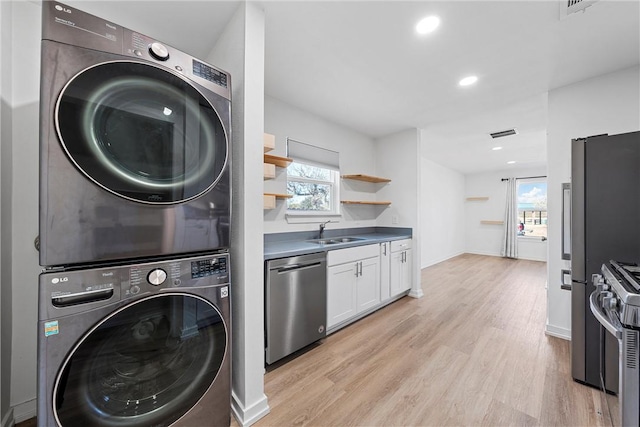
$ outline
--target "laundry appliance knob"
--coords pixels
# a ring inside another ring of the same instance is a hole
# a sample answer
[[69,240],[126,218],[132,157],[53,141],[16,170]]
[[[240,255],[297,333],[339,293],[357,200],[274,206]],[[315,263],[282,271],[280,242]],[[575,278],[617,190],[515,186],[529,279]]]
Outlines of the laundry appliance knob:
[[156,59],[161,61],[165,61],[169,58],[169,54],[168,49],[162,44],[157,42],[153,42],[149,47],[149,51],[152,56]]
[[167,277],[167,273],[163,270],[159,268],[153,270],[148,274],[147,278],[148,282],[152,285],[158,286],[164,283]]

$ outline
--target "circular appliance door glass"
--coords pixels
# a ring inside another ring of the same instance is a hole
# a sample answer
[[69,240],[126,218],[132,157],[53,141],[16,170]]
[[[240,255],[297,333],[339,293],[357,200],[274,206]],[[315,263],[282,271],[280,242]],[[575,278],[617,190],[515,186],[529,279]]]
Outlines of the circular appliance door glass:
[[195,198],[215,185],[225,167],[228,149],[226,135],[219,116],[211,104],[195,87],[180,76],[151,65],[134,62],[108,62],[88,68],[74,76],[63,90],[56,106],[56,124],[59,138],[65,150],[73,162],[88,178],[114,194],[141,202],[157,204],[171,204]]
[[193,407],[205,393],[216,377],[222,364],[227,343],[226,328],[218,310],[207,301],[191,295],[171,294],[148,298],[127,306],[106,319],[84,337],[80,344],[68,356],[57,378],[54,393],[54,413],[61,426],[161,426],[170,425]]

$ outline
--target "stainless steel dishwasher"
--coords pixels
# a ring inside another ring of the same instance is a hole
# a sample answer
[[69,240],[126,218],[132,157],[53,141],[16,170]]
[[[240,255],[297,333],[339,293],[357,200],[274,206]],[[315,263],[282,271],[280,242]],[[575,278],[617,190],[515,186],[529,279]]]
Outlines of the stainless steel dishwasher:
[[265,300],[266,346],[265,351],[266,363],[270,364],[326,336],[327,299],[326,286],[326,252],[267,261],[265,282],[266,292]]

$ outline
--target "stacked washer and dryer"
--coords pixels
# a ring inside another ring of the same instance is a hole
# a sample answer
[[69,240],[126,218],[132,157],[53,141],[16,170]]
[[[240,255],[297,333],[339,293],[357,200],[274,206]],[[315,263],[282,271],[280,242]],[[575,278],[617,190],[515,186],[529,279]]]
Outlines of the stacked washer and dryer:
[[230,260],[230,74],[144,35],[57,2],[45,1],[43,5],[40,135],[40,263],[44,268],[39,280],[38,363],[38,426],[103,426],[230,425]]

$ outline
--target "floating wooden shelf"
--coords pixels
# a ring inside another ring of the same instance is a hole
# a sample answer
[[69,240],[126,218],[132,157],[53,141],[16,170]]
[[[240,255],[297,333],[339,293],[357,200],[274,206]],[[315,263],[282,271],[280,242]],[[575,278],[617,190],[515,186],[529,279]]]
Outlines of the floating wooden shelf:
[[268,154],[264,154],[264,163],[267,163],[272,164],[276,166],[284,168],[288,167],[291,162],[293,162],[293,159],[285,157],[277,156]]
[[467,196],[466,201],[485,201],[489,200],[489,197],[468,197]]
[[292,198],[293,196],[294,195],[275,193],[264,193],[265,196],[272,196],[278,198]]
[[279,198],[291,198],[292,196],[293,195],[274,193],[264,193],[263,196],[263,209],[267,210],[268,209],[274,209],[276,206],[276,199]]
[[264,180],[273,179],[274,179],[276,175],[276,171],[275,166],[274,164],[265,163],[263,164],[264,168],[264,172],[263,174]]
[[264,133],[263,137],[263,141],[264,151],[265,153],[274,149],[275,149],[275,136],[270,134]]
[[349,179],[363,181],[373,183],[384,183],[391,182],[391,180],[390,179],[373,176],[361,174],[352,174],[350,175],[342,175],[343,180],[344,179]]
[[271,209],[275,209],[276,205],[276,200],[275,196],[264,194],[263,197],[263,209],[266,210]]
[[496,220],[481,220],[480,222],[481,224],[490,225],[503,225],[504,223],[504,221]]
[[356,201],[345,200],[341,201],[342,204],[346,204],[367,205],[374,205],[387,206],[391,204],[391,202],[389,201]]

